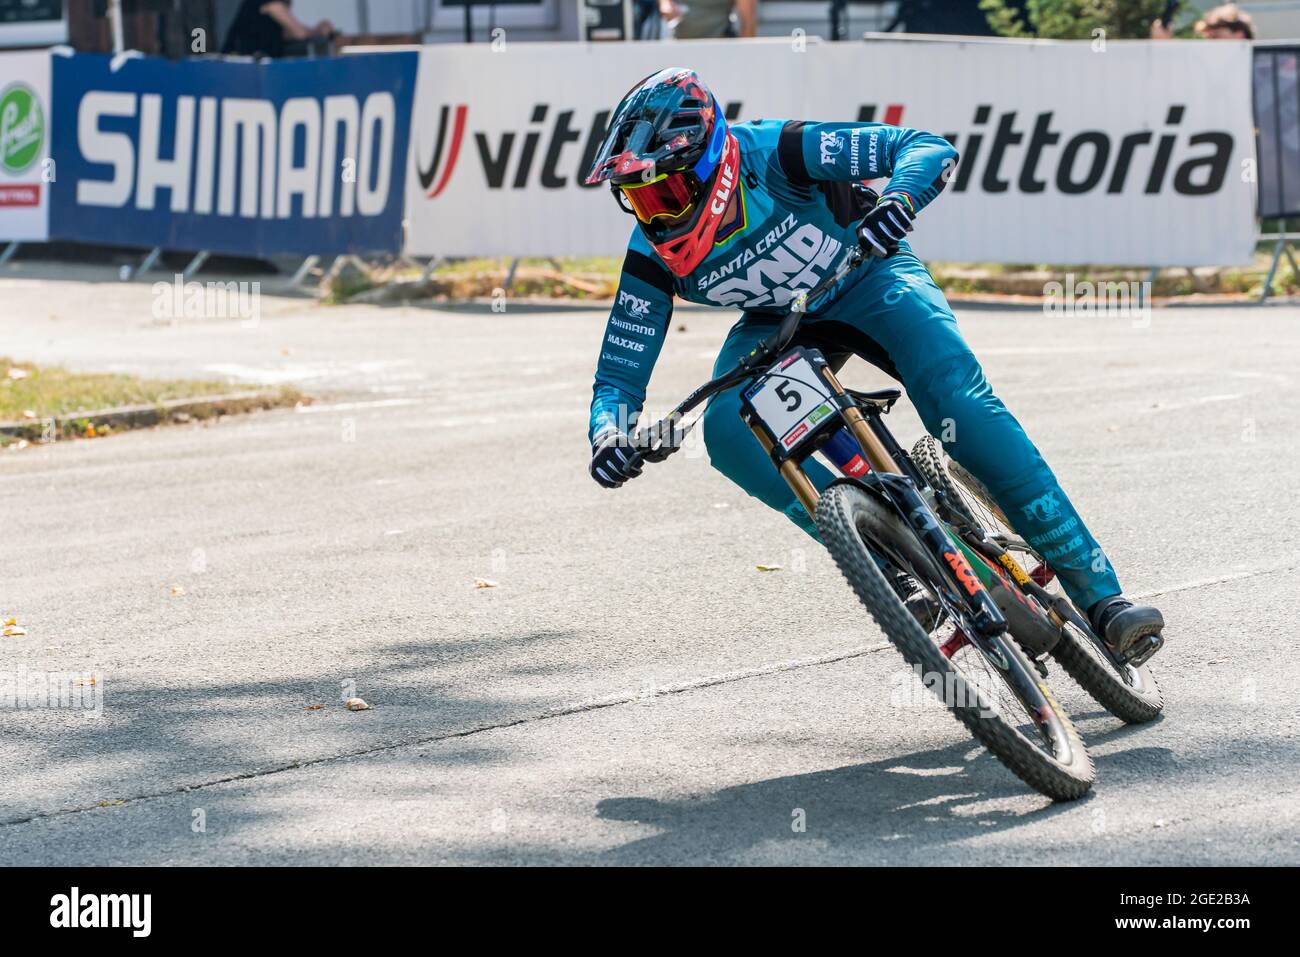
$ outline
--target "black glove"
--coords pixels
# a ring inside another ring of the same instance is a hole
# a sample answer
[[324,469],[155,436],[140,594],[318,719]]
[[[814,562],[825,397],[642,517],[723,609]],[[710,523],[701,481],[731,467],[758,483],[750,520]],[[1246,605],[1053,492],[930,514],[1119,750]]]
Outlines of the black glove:
[[607,488],[618,488],[628,480],[641,475],[643,456],[632,447],[631,441],[627,435],[617,430],[608,430],[597,437],[593,449],[590,473],[597,483]]
[[915,216],[904,200],[886,195],[862,220],[857,231],[860,244],[868,255],[883,258],[897,252],[898,245],[912,229]]

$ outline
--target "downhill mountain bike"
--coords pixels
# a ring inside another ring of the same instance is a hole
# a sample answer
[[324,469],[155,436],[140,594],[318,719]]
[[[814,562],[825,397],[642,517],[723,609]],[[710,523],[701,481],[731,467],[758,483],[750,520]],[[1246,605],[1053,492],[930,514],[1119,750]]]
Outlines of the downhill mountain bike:
[[[1082,740],[1048,686],[1045,659],[1052,654],[1104,704],[1128,720],[1144,720],[1118,690],[1125,677],[1074,607],[1031,577],[1018,560],[1032,553],[1022,541],[977,520],[950,480],[944,461],[914,463],[882,421],[902,393],[894,388],[865,393],[843,387],[821,351],[798,343],[802,316],[864,261],[862,250],[852,247],[835,269],[810,290],[797,294],[772,334],[730,370],[699,387],[657,424],[638,430],[632,441],[639,460],[659,463],[675,452],[700,417],[685,423],[685,416],[718,393],[741,386],[741,416],[816,525],[836,564],[890,642],[968,731],[1024,782],[1055,800],[1078,799],[1090,789],[1095,770]],[[816,451],[825,454],[836,442],[843,475],[820,493],[801,466]],[[840,454],[851,438],[851,456]]]

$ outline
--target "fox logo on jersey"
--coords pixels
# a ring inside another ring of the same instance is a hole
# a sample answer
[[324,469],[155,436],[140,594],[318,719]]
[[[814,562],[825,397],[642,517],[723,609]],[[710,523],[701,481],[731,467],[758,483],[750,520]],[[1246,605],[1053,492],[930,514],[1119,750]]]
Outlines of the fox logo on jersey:
[[651,305],[650,300],[636,296],[625,290],[620,290],[618,294],[618,306],[624,309],[632,318],[643,318],[649,315]]
[[831,131],[820,133],[820,164],[826,165],[834,162],[836,156],[840,154],[844,145],[843,138],[836,132]]

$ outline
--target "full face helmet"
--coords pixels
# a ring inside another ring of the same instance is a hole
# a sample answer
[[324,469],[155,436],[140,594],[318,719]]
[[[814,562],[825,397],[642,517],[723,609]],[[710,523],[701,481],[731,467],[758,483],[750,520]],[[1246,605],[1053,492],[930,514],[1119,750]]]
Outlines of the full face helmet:
[[616,108],[587,180],[588,186],[607,181],[623,209],[637,217],[640,228],[664,263],[678,276],[688,275],[708,254],[730,200],[739,165],[739,145],[728,129],[720,104],[693,70],[669,67],[646,78],[631,89]]

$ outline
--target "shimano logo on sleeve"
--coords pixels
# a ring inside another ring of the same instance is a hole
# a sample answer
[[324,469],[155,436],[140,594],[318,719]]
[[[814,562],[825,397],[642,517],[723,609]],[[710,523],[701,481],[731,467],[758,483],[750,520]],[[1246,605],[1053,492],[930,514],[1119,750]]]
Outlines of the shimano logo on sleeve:
[[653,326],[630,322],[619,318],[616,316],[611,316],[609,322],[610,326],[621,331],[640,335],[652,338],[658,334]]
[[[878,169],[878,149],[879,133],[864,127],[852,129],[849,135],[849,169],[850,175],[855,177],[868,175],[868,171]],[[867,140],[866,163],[865,170],[861,164],[861,141],[864,136]]]

